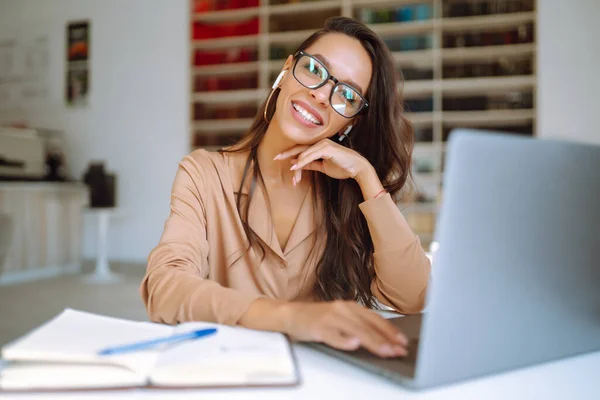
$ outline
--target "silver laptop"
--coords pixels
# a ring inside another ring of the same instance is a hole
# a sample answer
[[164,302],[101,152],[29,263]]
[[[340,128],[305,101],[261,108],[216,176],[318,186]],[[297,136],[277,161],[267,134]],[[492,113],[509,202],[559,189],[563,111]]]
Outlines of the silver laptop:
[[444,198],[436,232],[440,248],[435,255],[425,314],[392,319],[410,338],[409,356],[402,359],[381,359],[361,350],[354,352],[342,352],[317,344],[316,348],[366,369],[414,388],[437,386],[589,352],[600,350],[600,147],[549,140],[543,140],[475,130],[455,130],[451,136],[444,179]]

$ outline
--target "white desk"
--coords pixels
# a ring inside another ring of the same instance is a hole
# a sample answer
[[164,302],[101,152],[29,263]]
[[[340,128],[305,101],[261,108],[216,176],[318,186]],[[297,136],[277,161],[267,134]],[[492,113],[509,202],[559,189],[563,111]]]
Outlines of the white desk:
[[110,391],[85,394],[67,394],[63,393],[34,396],[11,396],[16,400],[25,398],[30,399],[200,399],[229,399],[234,398],[263,400],[268,399],[325,399],[329,400],[346,399],[372,400],[376,399],[389,400],[409,399],[428,400],[511,400],[522,399],[565,400],[600,400],[600,352],[580,356],[519,370],[425,391],[411,391],[379,377],[300,345],[295,347],[303,382],[299,387],[293,388],[194,390],[156,390]]

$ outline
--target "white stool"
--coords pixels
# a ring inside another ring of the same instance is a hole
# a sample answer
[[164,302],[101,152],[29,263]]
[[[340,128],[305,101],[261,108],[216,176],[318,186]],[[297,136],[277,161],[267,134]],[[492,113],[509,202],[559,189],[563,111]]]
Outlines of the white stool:
[[85,212],[95,216],[97,220],[97,225],[96,266],[94,272],[84,277],[84,281],[87,283],[101,284],[102,283],[112,283],[121,281],[122,279],[121,275],[115,273],[110,270],[108,260],[108,252],[107,239],[109,227],[109,222],[111,217],[115,216],[118,212],[118,208],[87,208]]

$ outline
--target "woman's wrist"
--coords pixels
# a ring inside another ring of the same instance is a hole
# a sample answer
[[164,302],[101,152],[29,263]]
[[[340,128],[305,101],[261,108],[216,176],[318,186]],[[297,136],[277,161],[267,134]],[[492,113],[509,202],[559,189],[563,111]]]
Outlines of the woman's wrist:
[[365,168],[358,173],[354,179],[358,183],[363,195],[364,200],[367,201],[381,196],[385,191],[385,190],[374,168],[369,162]]
[[291,303],[280,300],[264,298],[259,298],[250,304],[249,308],[242,316],[238,322],[238,325],[252,329],[274,331],[288,334],[291,312]]

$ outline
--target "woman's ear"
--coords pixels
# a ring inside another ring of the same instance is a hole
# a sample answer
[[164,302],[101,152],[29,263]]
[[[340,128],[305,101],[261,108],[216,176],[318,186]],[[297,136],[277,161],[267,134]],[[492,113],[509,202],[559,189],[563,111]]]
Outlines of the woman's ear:
[[280,72],[272,86],[273,90],[277,88],[281,82],[285,75],[290,69],[292,65],[293,61],[293,57],[290,55],[286,61],[283,67],[281,72]]
[[293,61],[294,59],[292,55],[289,55],[285,62],[283,68],[281,69],[290,70],[292,70],[291,69],[293,65]]

